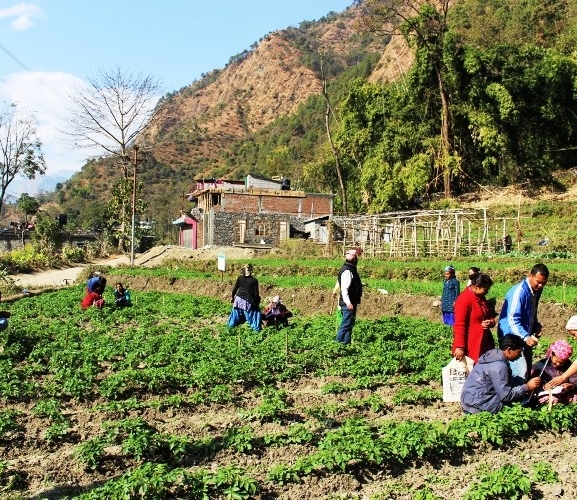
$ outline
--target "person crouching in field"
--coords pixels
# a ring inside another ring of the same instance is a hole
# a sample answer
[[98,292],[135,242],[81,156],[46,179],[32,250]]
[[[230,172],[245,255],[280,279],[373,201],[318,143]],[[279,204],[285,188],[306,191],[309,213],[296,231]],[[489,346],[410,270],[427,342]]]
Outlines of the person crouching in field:
[[[9,324],[8,318],[10,318],[11,314],[9,311],[0,311],[0,331],[2,331],[8,328]],[[2,298],[1,292],[0,293],[0,302]]]
[[233,327],[241,324],[247,322],[255,332],[261,332],[260,294],[259,293],[258,280],[252,276],[253,271],[253,267],[250,263],[243,266],[243,274],[237,278],[232,291],[232,300],[233,308],[229,317],[228,326]]
[[118,307],[126,307],[131,306],[131,299],[130,292],[124,288],[122,282],[115,283],[115,289],[113,293],[115,300],[115,305]]
[[461,406],[464,412],[470,414],[486,411],[497,414],[505,405],[524,399],[541,384],[541,379],[537,377],[532,378],[527,382],[521,385],[513,385],[511,370],[509,362],[517,359],[522,356],[525,344],[522,338],[513,334],[506,334],[500,340],[500,347],[489,351],[482,355],[465,381],[461,396]]
[[288,319],[293,316],[293,315],[281,301],[280,297],[276,294],[263,310],[262,314],[263,326],[274,326],[278,328],[280,326],[288,327]]
[[[572,376],[577,374],[577,359],[567,368],[565,372],[551,379],[545,386],[545,390],[552,389],[568,381]],[[571,337],[577,340],[577,315],[573,315],[568,321],[566,325],[567,334]]]
[[[542,383],[546,384],[556,377],[562,376],[571,365],[571,358],[573,351],[569,343],[563,340],[557,340],[551,344],[546,353],[546,357],[533,365],[531,371],[532,376],[540,376]],[[557,386],[556,393],[542,394],[538,399],[539,403],[547,404],[568,403],[572,403],[577,402],[577,375],[572,375],[566,379],[566,381]]]
[[105,301],[103,295],[105,289],[106,283],[106,279],[101,277],[99,282],[96,286],[92,287],[91,291],[87,290],[86,294],[83,299],[81,303],[81,308],[84,310],[92,306],[101,309],[104,305]]

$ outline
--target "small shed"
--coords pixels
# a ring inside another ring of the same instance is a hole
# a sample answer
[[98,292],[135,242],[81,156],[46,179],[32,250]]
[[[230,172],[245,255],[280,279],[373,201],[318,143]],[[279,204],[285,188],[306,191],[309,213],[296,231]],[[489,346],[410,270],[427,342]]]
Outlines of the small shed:
[[309,233],[312,240],[316,242],[323,243],[327,243],[328,239],[328,227],[329,215],[306,220],[304,224],[305,228],[305,232]]
[[184,214],[178,219],[173,221],[172,224],[179,227],[179,240],[178,245],[181,247],[196,250],[197,248],[197,227],[198,223],[196,219],[188,215]]

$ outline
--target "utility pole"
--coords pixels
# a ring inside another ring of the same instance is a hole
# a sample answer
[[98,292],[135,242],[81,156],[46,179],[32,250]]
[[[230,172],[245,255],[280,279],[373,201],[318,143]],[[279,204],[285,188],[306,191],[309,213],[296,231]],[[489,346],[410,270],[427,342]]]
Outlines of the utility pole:
[[135,230],[136,208],[136,180],[138,160],[138,152],[139,148],[136,144],[134,147],[133,171],[132,204],[131,232],[131,242],[130,265],[131,267],[134,266],[135,247]]

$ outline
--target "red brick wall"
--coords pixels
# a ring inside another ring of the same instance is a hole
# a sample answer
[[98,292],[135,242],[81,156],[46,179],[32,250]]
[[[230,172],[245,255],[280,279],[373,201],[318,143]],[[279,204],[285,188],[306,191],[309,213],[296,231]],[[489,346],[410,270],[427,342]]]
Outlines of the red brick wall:
[[309,194],[306,198],[302,200],[302,213],[305,218],[321,216],[328,215],[332,214],[332,201],[330,197],[326,196],[317,196]]
[[[258,213],[259,209],[258,196],[254,196],[229,193],[223,193],[221,200],[222,211],[229,213],[237,213],[241,212]],[[214,210],[218,210],[217,206]]]
[[304,197],[275,195],[271,196],[261,195],[249,195],[229,193],[222,194],[222,201],[223,211],[229,213],[237,213],[241,212],[256,213],[264,212],[267,213],[284,213],[294,215],[300,215],[304,217],[328,215],[332,213],[332,201],[330,196],[322,195],[309,194]]

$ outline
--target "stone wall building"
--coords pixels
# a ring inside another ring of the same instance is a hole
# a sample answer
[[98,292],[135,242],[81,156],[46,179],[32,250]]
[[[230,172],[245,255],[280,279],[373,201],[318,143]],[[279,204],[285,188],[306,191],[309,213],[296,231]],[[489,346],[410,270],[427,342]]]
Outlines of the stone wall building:
[[333,194],[309,193],[290,189],[290,182],[286,179],[275,180],[249,174],[244,181],[208,180],[197,181],[195,188],[188,196],[195,206],[187,216],[192,217],[197,224],[182,224],[182,218],[174,222],[180,229],[179,242],[189,242],[193,239],[181,232],[196,229],[195,246],[184,244],[189,248],[201,248],[205,246],[250,246],[255,245],[278,246],[282,240],[294,237],[307,237],[305,226],[308,220],[333,215]]

